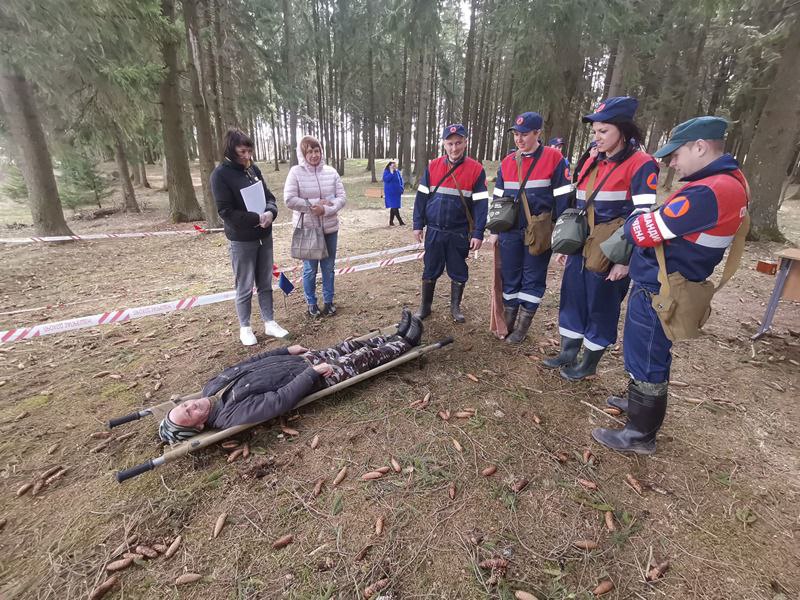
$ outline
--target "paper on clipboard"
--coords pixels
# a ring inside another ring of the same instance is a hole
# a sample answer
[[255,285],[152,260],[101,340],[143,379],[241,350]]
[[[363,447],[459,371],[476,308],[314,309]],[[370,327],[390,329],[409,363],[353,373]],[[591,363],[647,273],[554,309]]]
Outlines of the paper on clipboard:
[[241,189],[241,194],[248,211],[260,214],[264,213],[266,209],[266,199],[262,182],[260,181],[252,185]]

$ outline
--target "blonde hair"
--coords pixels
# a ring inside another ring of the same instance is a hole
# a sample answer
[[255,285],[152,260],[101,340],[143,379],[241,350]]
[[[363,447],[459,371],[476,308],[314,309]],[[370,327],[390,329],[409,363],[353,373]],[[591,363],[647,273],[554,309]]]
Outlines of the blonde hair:
[[311,150],[315,148],[322,150],[321,145],[318,139],[310,135],[306,135],[301,139],[300,144],[300,150],[303,157]]

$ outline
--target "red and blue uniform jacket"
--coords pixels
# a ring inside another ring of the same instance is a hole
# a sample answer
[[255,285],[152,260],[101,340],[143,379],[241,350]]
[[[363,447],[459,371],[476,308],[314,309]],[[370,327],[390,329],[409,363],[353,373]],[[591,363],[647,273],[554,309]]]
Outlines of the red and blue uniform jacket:
[[682,179],[688,183],[668,198],[666,202],[653,212],[631,215],[625,223],[625,235],[635,246],[630,265],[630,277],[637,283],[654,292],[659,290],[657,261],[654,247],[663,243],[665,254],[667,273],[678,272],[689,281],[698,282],[706,280],[721,261],[727,248],[731,243],[744,218],[748,203],[747,182],[736,160],[729,154],[725,154],[694,174]]
[[[558,149],[541,145],[535,152],[523,154],[521,167],[523,172],[518,175],[515,152],[511,152],[502,160],[493,192],[495,197],[517,197],[520,180],[524,178],[534,158],[537,162],[525,185],[525,192],[532,215],[538,215],[551,210],[554,221],[558,215],[557,204],[563,201],[564,205],[571,189],[568,164]],[[528,225],[524,210],[518,210],[516,228],[523,229]]]
[[576,208],[581,209],[585,207],[587,197],[587,189],[590,176],[589,171],[596,163],[598,171],[593,184],[597,187],[611,173],[592,202],[595,215],[595,223],[609,222],[617,218],[627,218],[631,213],[648,211],[656,202],[656,191],[658,182],[659,168],[657,162],[645,152],[639,150],[634,152],[615,169],[616,159],[624,156],[615,156],[607,159],[602,153],[593,161],[589,160],[584,164],[579,175],[576,193]]
[[469,224],[461,197],[458,190],[460,189],[474,222],[474,229],[471,233],[472,238],[482,239],[486,223],[488,208],[488,196],[485,171],[479,162],[469,157],[462,157],[453,173],[443,181],[453,165],[445,155],[430,162],[420,181],[415,199],[413,217],[413,230],[420,230],[429,227],[447,231],[466,232],[469,228]]

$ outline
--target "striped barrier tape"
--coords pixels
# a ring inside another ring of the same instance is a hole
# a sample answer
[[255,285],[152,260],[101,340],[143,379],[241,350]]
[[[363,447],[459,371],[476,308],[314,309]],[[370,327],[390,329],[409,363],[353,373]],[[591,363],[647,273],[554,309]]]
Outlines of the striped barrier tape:
[[[54,242],[119,239],[160,237],[174,235],[190,235],[205,234],[223,232],[224,228],[204,228],[194,224],[194,229],[180,230],[172,230],[149,232],[138,232],[106,233],[60,236],[35,236],[19,238],[0,238],[0,243],[13,244],[41,243]],[[273,228],[291,224],[285,222],[273,225]]]
[[[53,304],[36,307],[13,310],[0,312],[0,316],[10,316],[25,313],[56,309],[94,302],[102,302],[116,298],[124,297],[124,294],[102,297],[100,298],[88,299],[72,302],[64,303],[60,302]],[[336,263],[346,262],[347,263],[382,256],[386,256],[416,250],[422,250],[423,244],[417,243],[401,247],[378,251],[365,254],[346,257],[336,259]],[[275,265],[279,272],[286,274],[293,273],[297,271],[302,271],[302,266],[298,265],[281,269]],[[185,286],[173,286],[171,287],[139,293],[157,293],[180,288]]]
[[[124,322],[135,319],[182,310],[233,300],[235,296],[235,289],[230,291],[191,297],[152,305],[107,311],[99,314],[53,322],[44,323],[32,326],[0,331],[0,345],[23,340],[81,329]],[[413,254],[386,259],[380,261],[335,269],[334,275],[341,275],[376,269],[420,259],[425,252],[418,252]],[[275,285],[272,290],[280,289]]]

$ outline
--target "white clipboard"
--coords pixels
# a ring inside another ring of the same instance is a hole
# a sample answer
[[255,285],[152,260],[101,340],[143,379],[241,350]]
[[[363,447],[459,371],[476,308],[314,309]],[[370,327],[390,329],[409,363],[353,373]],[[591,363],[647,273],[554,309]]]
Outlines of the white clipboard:
[[254,184],[240,190],[243,200],[248,211],[260,214],[264,213],[266,209],[266,199],[262,182],[259,181]]

